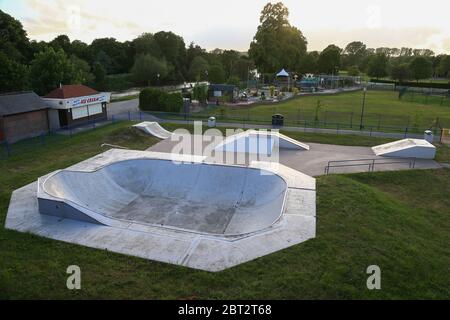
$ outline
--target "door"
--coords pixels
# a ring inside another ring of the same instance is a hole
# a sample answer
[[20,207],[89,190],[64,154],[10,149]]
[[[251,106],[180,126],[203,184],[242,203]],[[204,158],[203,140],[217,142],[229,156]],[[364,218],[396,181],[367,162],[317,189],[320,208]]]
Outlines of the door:
[[61,127],[65,127],[68,126],[68,115],[67,110],[60,110],[62,109],[58,110],[59,114],[59,118],[60,124]]

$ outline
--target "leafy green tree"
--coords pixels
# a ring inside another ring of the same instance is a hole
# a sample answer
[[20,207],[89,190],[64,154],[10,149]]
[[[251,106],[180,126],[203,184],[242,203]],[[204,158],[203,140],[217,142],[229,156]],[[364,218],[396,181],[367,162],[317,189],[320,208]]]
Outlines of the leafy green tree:
[[337,74],[339,71],[340,65],[341,49],[335,45],[330,45],[322,51],[319,56],[318,63],[318,68],[321,73],[333,74]]
[[96,89],[100,90],[104,90],[106,85],[106,71],[100,63],[96,62],[93,66],[92,68],[92,72],[94,76],[94,85]]
[[319,72],[318,64],[319,58],[319,53],[316,51],[311,51],[313,52],[308,52],[300,61],[298,65],[298,71],[303,74],[310,73],[311,73],[315,74]]
[[199,84],[196,84],[193,90],[193,98],[198,101],[200,102],[198,103],[204,104],[206,103],[208,92],[208,86]]
[[17,62],[22,63],[26,63],[30,56],[31,52],[29,44],[29,40],[25,31],[23,28],[22,24],[11,16],[0,10],[0,52],[2,52],[11,59]]
[[391,78],[399,81],[400,83],[406,80],[410,79],[410,72],[409,65],[406,63],[400,63],[392,65],[390,73]]
[[102,64],[108,74],[115,74],[124,73],[128,72],[131,67],[133,63],[133,57],[131,53],[131,43],[123,43],[119,42],[114,38],[102,38],[100,39],[95,39],[89,47],[89,51],[90,56],[95,60],[90,63],[98,62]]
[[266,4],[261,13],[260,20],[260,24],[253,40],[250,45],[249,56],[255,63],[258,69],[262,72],[275,72],[282,68],[293,70],[297,69],[298,65],[302,57],[306,55],[307,41],[300,30],[290,25],[288,20],[289,14],[289,9],[281,2],[273,4],[271,3]]
[[441,58],[438,68],[438,72],[442,75],[448,77],[450,74],[450,55],[445,55],[445,56]]
[[28,67],[8,58],[4,53],[0,52],[0,93],[11,92],[16,91],[20,91],[24,90],[28,88]]
[[150,33],[144,33],[137,38],[132,41],[132,45],[135,53],[137,55],[145,54],[149,54],[155,57],[162,57],[162,53],[160,48],[158,44],[155,40],[154,35]]
[[73,64],[62,49],[56,50],[50,47],[37,54],[31,64],[30,76],[32,89],[38,94],[43,95],[58,87],[61,84],[71,84],[77,81],[77,73]]
[[241,87],[241,81],[239,77],[235,76],[231,76],[227,81],[228,84],[233,85],[237,87]]
[[429,59],[422,56],[419,56],[414,58],[411,62],[410,67],[412,78],[416,80],[417,82],[422,79],[426,79],[431,77],[432,73],[432,65]]
[[365,44],[363,42],[359,41],[353,41],[347,45],[343,52],[342,62],[344,67],[356,66],[359,68],[364,58],[367,53],[367,48]]
[[360,71],[358,67],[359,66],[353,65],[355,66],[351,66],[347,68],[348,75],[351,76],[358,76],[360,75]]
[[369,59],[368,66],[368,75],[377,79],[384,77],[388,75],[388,58],[385,54],[379,53],[374,55]]
[[225,72],[221,64],[214,64],[216,65],[212,65],[209,69],[209,81],[212,83],[221,84],[225,82]]
[[79,58],[75,55],[70,56],[70,60],[74,67],[75,73],[75,78],[74,83],[78,83],[88,85],[93,84],[94,82],[95,77],[94,76],[91,72],[91,68],[87,61],[84,60]]
[[73,40],[70,46],[70,52],[77,57],[86,61],[91,61],[92,57],[91,58],[90,53],[88,50],[89,46],[85,43],[79,40]]
[[66,35],[59,35],[48,44],[56,50],[61,49],[68,55],[72,54],[71,49],[71,43],[70,38]]
[[196,56],[193,60],[190,66],[189,71],[189,79],[193,81],[207,80],[206,79],[206,71],[208,71],[209,67],[209,65],[207,61],[203,58],[200,56]]
[[135,63],[131,71],[134,80],[136,84],[141,85],[145,85],[150,83],[157,84],[158,80],[163,79],[167,76],[168,72],[167,61],[159,59],[148,54],[144,55],[140,55],[136,57]]

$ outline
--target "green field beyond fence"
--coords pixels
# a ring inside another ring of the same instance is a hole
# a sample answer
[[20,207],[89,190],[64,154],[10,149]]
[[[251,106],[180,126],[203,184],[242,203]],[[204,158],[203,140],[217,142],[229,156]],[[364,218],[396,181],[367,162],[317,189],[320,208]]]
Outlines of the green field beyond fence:
[[[215,116],[220,119],[236,120],[240,121],[244,120],[250,123],[262,123],[271,121],[271,115],[279,113],[284,115],[287,124],[302,126],[305,122],[309,126],[336,128],[337,124],[346,129],[359,129],[363,100],[363,91],[323,96],[309,96],[301,97],[271,105],[260,105],[233,107],[218,106],[190,116],[197,117]],[[363,121],[363,125],[366,130],[371,128],[378,131],[393,132],[398,132],[408,128],[409,132],[421,132],[426,129],[444,127],[450,127],[450,98],[443,96],[409,95],[399,100],[399,93],[391,91],[373,91],[369,90],[366,95]]]

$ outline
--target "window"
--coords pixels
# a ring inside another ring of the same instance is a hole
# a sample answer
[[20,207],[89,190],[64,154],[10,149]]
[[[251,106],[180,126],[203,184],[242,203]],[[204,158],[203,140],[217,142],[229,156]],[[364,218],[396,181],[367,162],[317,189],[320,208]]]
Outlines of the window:
[[102,113],[102,106],[99,104],[95,104],[97,105],[92,105],[88,107],[89,114],[90,116],[93,115]]
[[83,107],[72,108],[72,119],[74,120],[86,117],[88,116],[88,107],[85,106]]

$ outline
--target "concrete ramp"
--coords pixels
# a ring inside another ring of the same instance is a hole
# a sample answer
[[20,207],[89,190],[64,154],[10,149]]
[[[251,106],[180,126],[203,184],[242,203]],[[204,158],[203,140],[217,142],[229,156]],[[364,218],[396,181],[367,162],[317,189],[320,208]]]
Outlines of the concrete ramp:
[[250,130],[228,137],[214,149],[226,152],[241,153],[260,154],[271,155],[274,149],[274,148],[300,150],[309,150],[309,146],[296,140],[282,134],[278,132]]
[[169,138],[174,134],[161,127],[160,123],[154,122],[143,122],[133,126],[137,128],[150,135],[152,135],[160,139],[164,140]]
[[431,144],[425,140],[417,139],[405,139],[381,145],[372,148],[373,152],[378,156],[391,157],[415,158],[422,159],[434,159],[436,154],[436,147]]

